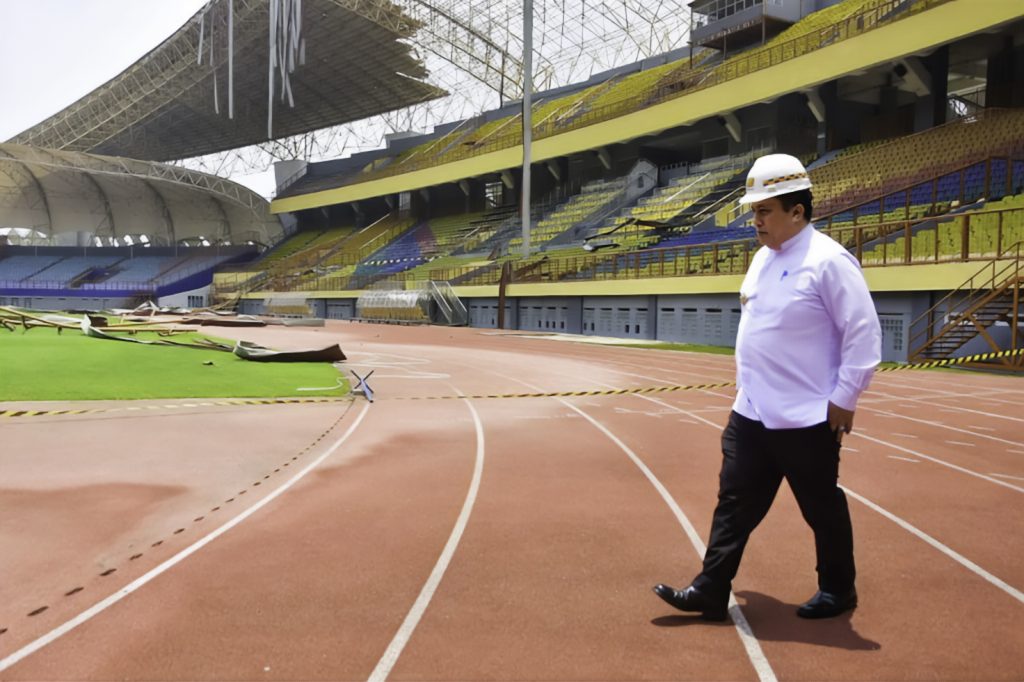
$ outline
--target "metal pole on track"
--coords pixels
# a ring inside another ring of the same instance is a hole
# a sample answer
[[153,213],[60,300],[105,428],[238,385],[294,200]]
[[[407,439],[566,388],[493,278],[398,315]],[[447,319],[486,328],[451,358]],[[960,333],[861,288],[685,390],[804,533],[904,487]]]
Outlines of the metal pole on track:
[[523,130],[522,205],[521,211],[522,223],[523,257],[527,258],[530,254],[531,213],[530,208],[532,127],[532,88],[533,0],[524,0],[523,9],[523,114],[522,118]]

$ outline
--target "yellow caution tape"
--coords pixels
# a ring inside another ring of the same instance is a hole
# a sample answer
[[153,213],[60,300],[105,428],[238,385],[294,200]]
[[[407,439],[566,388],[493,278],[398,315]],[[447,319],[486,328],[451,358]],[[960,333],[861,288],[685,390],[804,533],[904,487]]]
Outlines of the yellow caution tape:
[[[581,397],[590,397],[645,394],[708,390],[736,386],[734,381],[725,382],[682,385],[673,385],[616,389],[551,392],[424,396],[398,396],[389,400],[446,400]],[[108,413],[122,411],[177,409],[218,406],[291,404],[345,402],[348,398],[282,398],[278,399],[249,399],[213,401],[159,405],[135,406],[108,408],[54,410],[0,410],[0,418],[11,418]],[[946,359],[878,368],[876,372],[906,371],[960,365],[973,362],[982,362],[1022,355],[1024,348],[1006,351],[992,352],[950,359]]]
[[[621,389],[535,393],[516,393],[473,395],[456,395],[405,397],[396,397],[391,400],[509,399],[515,398],[587,397],[644,394],[717,389],[735,386],[735,381],[715,383],[682,385],[675,385]],[[877,372],[887,372],[923,369],[986,361],[1024,354],[1024,348],[1007,351],[993,352],[956,358],[892,366],[878,369]]]
[[158,405],[130,406],[105,408],[68,409],[58,410],[0,410],[0,418],[14,418],[52,416],[75,416],[79,415],[150,410],[174,410],[189,409],[201,407],[226,406],[291,404],[349,402],[349,398],[279,398],[277,399],[237,399]]

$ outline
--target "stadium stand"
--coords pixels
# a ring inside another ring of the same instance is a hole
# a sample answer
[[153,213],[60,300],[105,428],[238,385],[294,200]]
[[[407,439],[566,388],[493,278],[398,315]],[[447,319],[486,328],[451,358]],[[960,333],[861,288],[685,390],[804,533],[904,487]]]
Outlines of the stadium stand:
[[[837,4],[809,14],[785,31],[763,45],[722,61],[713,50],[694,51],[693,60],[687,57],[622,77],[613,74],[607,81],[550,102],[534,102],[533,139],[539,139],[614,118],[663,101],[717,85],[861,34],[896,20],[925,10],[949,0],[844,0]],[[372,163],[357,173],[333,178],[335,187],[418,170],[521,144],[520,113],[516,114],[485,122],[482,118],[472,119],[438,139],[430,140],[393,158]],[[287,191],[286,196],[324,189],[325,184],[299,181]]]
[[[911,187],[916,192],[909,198],[909,205],[920,207],[935,203],[947,205],[953,201],[968,202],[981,196],[985,180],[984,160],[994,157],[1003,157],[995,169],[1003,178],[1005,188],[1021,181],[1022,168],[1015,163],[1008,176],[1005,157],[1024,153],[1024,111],[991,109],[979,115],[956,120],[938,127],[867,148],[857,153],[845,154],[810,172],[813,181],[821,188],[816,196],[817,208],[824,217],[856,206],[860,215],[878,215],[884,221],[887,206],[881,206],[876,202],[883,196],[894,206],[902,198],[901,208],[908,203],[906,196],[890,194]],[[963,176],[956,172],[969,168],[969,172]],[[932,183],[938,183],[933,194]]]
[[252,256],[252,249],[237,247],[212,250],[190,249],[179,256],[166,247],[136,249],[106,247],[94,249],[95,255],[79,255],[83,249],[64,247],[41,248],[25,247],[5,247],[0,256],[0,287],[7,295],[28,294],[34,291],[47,291],[57,295],[73,295],[77,292],[104,291],[124,291],[153,292],[172,289],[198,275],[205,275],[222,263]]

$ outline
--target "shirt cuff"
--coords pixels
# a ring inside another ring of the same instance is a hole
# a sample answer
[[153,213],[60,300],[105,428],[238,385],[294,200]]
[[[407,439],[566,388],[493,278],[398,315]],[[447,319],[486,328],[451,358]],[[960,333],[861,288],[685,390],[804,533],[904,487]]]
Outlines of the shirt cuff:
[[855,411],[857,402],[861,393],[862,392],[854,388],[837,386],[830,396],[829,401],[839,407],[849,411]]

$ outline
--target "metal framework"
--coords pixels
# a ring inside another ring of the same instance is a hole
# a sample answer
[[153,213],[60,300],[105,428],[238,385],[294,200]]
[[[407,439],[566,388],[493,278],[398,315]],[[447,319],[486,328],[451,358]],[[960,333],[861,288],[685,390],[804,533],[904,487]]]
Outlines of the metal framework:
[[[419,27],[412,39],[430,73],[429,81],[450,94],[446,97],[384,113],[364,120],[273,141],[228,153],[182,161],[188,165],[216,173],[241,173],[264,169],[274,160],[322,160],[385,146],[385,134],[412,130],[426,132],[437,124],[464,119],[522,97],[523,65],[523,0],[394,0],[394,4]],[[687,0],[548,0],[534,4],[533,23],[534,89],[541,91],[584,81],[595,74],[688,45],[691,14]],[[405,28],[388,9],[388,0],[333,0],[352,12],[392,29]]]
[[[238,241],[257,234],[265,244],[281,234],[280,223],[269,213],[267,200],[243,186],[224,178],[173,165],[75,152],[49,150],[12,144],[0,144],[0,169],[7,180],[0,179],[4,197],[0,202],[0,226],[32,227],[53,235],[76,228],[61,224],[59,216],[89,215],[88,205],[99,204],[103,220],[90,228],[94,234],[109,237],[147,233],[155,243],[193,235],[175,235],[175,212],[204,212],[202,224],[216,226],[215,234],[222,239]],[[156,199],[153,215],[146,220],[131,204],[146,196]],[[18,206],[41,219],[31,224],[13,223],[9,215],[19,215]],[[133,221],[121,221],[118,212],[134,217]]]
[[[118,76],[59,113],[15,137],[14,143],[71,151],[83,151],[151,160],[181,159],[239,147],[353,121],[441,96],[443,91],[423,80],[428,72],[400,39],[409,39],[417,24],[407,18],[402,23],[399,10],[380,11],[376,22],[349,11],[334,0],[305,0],[302,44],[306,63],[289,75],[275,97],[268,102],[267,73],[272,44],[267,41],[272,11],[281,0],[212,0],[171,37]],[[274,125],[268,135],[267,122],[272,112]]]
[[[281,87],[276,88],[273,112],[267,110],[268,35],[272,9],[289,0],[212,0],[182,28],[129,69],[63,111],[14,138],[14,143],[166,161],[229,176],[266,168],[272,161],[290,159],[318,160],[381,147],[387,133],[412,130],[427,131],[439,123],[463,119],[522,97],[523,69],[523,0],[302,0],[301,46],[306,62],[289,77],[294,108],[280,101]],[[547,0],[536,3],[533,13],[533,82],[538,91],[584,81],[594,74],[687,45],[691,15],[687,0]],[[234,119],[229,119],[227,104],[233,93]],[[268,136],[267,121],[272,112],[274,128]]]

